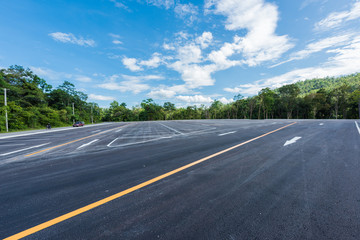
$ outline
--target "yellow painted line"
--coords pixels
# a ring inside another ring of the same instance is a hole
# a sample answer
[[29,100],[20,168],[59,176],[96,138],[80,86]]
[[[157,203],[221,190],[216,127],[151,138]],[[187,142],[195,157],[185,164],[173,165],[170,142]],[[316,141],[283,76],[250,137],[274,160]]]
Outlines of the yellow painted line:
[[10,240],[19,239],[25,237],[49,227],[56,224],[71,218],[85,212],[107,203],[118,198],[142,188],[165,178],[179,172],[210,159],[227,152],[246,144],[273,133],[293,125],[297,122],[292,123],[249,140],[241,143],[234,146],[213,154],[191,163],[159,176],[137,185],[103,199],[83,207],[63,215],[33,227],[16,234],[4,239],[5,240]]
[[76,142],[92,137],[102,134],[106,133],[115,129],[118,129],[123,127],[127,125],[129,124],[127,124],[122,126],[114,128],[98,133],[88,136],[78,139],[55,146],[45,149],[32,153],[25,155],[25,157],[33,156],[34,155],[47,151],[70,144]]

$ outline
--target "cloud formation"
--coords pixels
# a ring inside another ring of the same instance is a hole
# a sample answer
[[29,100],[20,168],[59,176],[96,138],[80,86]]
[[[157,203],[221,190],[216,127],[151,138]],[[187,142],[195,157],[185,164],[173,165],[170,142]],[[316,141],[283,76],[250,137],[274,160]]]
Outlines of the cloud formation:
[[115,98],[110,96],[106,96],[93,94],[89,94],[89,100],[93,100],[104,101],[111,101],[115,100]]
[[163,8],[168,9],[174,6],[174,0],[146,0],[147,3],[151,5],[153,5],[159,7],[165,7]]
[[190,25],[199,18],[197,16],[198,14],[198,7],[192,4],[193,3],[183,4],[177,3],[174,9],[176,16],[186,21],[187,24]]
[[55,33],[50,33],[49,36],[51,36],[54,40],[65,43],[70,43],[82,46],[89,47],[94,47],[96,44],[94,40],[90,39],[85,39],[82,37],[76,37],[71,33],[53,32]]
[[109,90],[113,90],[123,92],[131,92],[134,94],[138,94],[138,93],[146,91],[150,89],[150,85],[146,83],[143,82],[145,81],[154,80],[158,80],[163,78],[162,76],[152,75],[138,76],[120,75],[116,75],[116,74],[111,76],[107,79],[105,83],[99,84],[98,83],[97,87]]
[[325,30],[332,29],[338,27],[344,23],[353,20],[360,18],[360,2],[358,1],[353,4],[351,9],[349,11],[335,12],[334,12],[330,14],[324,19],[315,24],[315,29],[318,30]]
[[272,88],[277,88],[283,86],[283,85],[314,78],[322,78],[332,76],[348,75],[359,71],[360,53],[360,34],[350,39],[346,45],[328,51],[328,53],[334,54],[334,56],[329,57],[326,62],[315,67],[311,67],[296,69],[280,75],[266,79],[260,80],[253,83],[243,84],[233,88],[224,88],[224,91],[235,93],[240,93],[246,95],[255,95],[262,89],[267,87]]
[[270,67],[272,68],[291,61],[304,59],[314,53],[320,52],[326,49],[337,47],[348,43],[348,41],[354,36],[351,34],[344,34],[346,35],[342,35],[325,38],[309,44],[302,50],[291,54],[290,58],[289,59],[279,63],[272,66]]
[[278,18],[278,11],[276,5],[268,3],[263,0],[244,1],[240,0],[206,0],[205,6],[207,15],[211,13],[225,16],[226,18],[225,29],[232,31],[247,29],[247,34],[243,37],[236,36],[232,45],[233,51],[237,53],[241,53],[245,59],[245,63],[250,66],[255,66],[265,61],[278,59],[281,55],[293,47],[293,45],[287,35],[280,36],[276,35],[275,31],[277,26]]

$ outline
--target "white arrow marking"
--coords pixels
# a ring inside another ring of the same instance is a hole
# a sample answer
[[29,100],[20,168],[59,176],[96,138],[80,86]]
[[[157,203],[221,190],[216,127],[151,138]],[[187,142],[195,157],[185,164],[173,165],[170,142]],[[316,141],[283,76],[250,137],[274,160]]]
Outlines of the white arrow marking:
[[303,137],[294,137],[293,139],[289,140],[286,141],[284,145],[284,146],[289,145],[294,143],[298,140],[302,138]]

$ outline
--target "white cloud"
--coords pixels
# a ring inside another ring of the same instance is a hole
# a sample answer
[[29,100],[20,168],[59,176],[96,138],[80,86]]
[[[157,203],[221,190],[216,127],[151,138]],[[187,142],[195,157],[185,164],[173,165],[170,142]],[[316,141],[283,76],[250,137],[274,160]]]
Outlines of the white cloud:
[[253,95],[258,93],[262,89],[268,87],[273,88],[277,88],[282,86],[286,84],[289,84],[308,79],[319,78],[330,76],[338,76],[350,74],[357,72],[359,72],[360,53],[360,36],[355,36],[357,37],[352,38],[346,46],[343,46],[336,49],[330,50],[328,52],[336,55],[329,58],[325,63],[315,67],[304,68],[293,70],[281,75],[266,79],[257,81],[254,83],[244,84],[234,88],[225,88],[224,91],[235,93],[239,93],[249,95]]
[[49,36],[51,36],[54,40],[65,43],[70,43],[82,46],[87,46],[94,47],[96,44],[94,40],[90,39],[85,39],[82,37],[79,38],[75,37],[72,33],[68,33],[56,32],[54,33],[50,33]]
[[[260,64],[265,61],[278,59],[283,53],[293,47],[289,40],[288,36],[279,36],[275,34],[278,18],[278,14],[277,7],[271,3],[266,3],[262,0],[242,1],[244,0],[207,0],[205,5],[206,13],[210,13],[224,15],[227,20],[224,28],[231,31],[247,30],[246,36],[242,37],[235,35],[232,42],[226,42],[222,44],[218,50],[214,49],[210,53],[206,52],[208,47],[217,43],[211,32],[204,31],[201,36],[194,37],[183,31],[176,33],[173,43],[164,43],[162,47],[166,50],[172,50],[176,52],[171,56],[164,56],[156,60],[153,55],[151,59],[146,61],[133,58],[125,58],[127,67],[135,72],[146,66],[158,67],[161,64],[165,64],[167,68],[173,69],[179,73],[187,89],[194,89],[214,85],[215,81],[212,76],[215,72],[227,69],[231,67],[244,65],[255,66]],[[160,90],[152,90],[152,95],[172,96],[174,93],[166,89]]]
[[93,80],[89,77],[81,75],[77,75],[76,77],[75,75],[75,80],[82,82],[83,82],[87,83],[92,81]]
[[[188,103],[185,105],[194,105],[203,104],[208,105],[214,101],[215,99],[211,98],[210,96],[198,95],[191,95],[193,96],[187,95],[179,95],[181,96],[176,96],[176,99],[183,102]],[[224,97],[219,98],[221,99],[216,99],[217,100],[225,104],[227,104],[233,102],[233,99],[228,99]]]
[[165,50],[175,50],[176,49],[173,45],[165,43],[164,42],[163,47]]
[[58,81],[66,79],[67,80],[74,80],[86,83],[92,82],[92,78],[89,77],[84,75],[71,74],[62,72],[57,72],[47,68],[35,67],[31,66],[30,69],[37,75],[45,79],[46,80]]
[[163,76],[157,75],[151,75],[137,76],[133,76],[122,74],[121,77],[126,80],[133,81],[141,81],[156,80],[160,80],[164,78]]
[[110,0],[110,2],[113,2],[115,6],[115,7],[124,9],[128,11],[129,11],[128,7],[126,5],[119,1],[115,0]]
[[144,66],[150,68],[157,68],[163,61],[161,58],[161,54],[155,52],[149,60],[138,60],[134,58],[131,58],[123,57],[122,61],[125,66],[132,71],[139,71],[144,69],[140,66]]
[[187,96],[179,95],[181,96],[177,96],[176,99],[187,103],[192,103],[196,104],[203,103],[210,103],[214,100],[210,98],[212,97],[206,97],[201,95]]
[[115,100],[115,98],[110,96],[106,96],[93,94],[89,94],[89,100],[93,100],[104,101],[111,101]]
[[111,42],[117,45],[120,44],[124,44],[119,40],[116,39]]
[[224,97],[221,98],[217,100],[225,104],[226,104],[230,103],[234,101],[232,98],[228,99]]
[[[137,76],[121,75],[112,75],[105,81],[107,82],[97,85],[97,86],[101,88],[109,90],[113,90],[123,92],[131,92],[135,94],[149,90],[150,88],[149,84],[143,83],[145,81],[162,79],[163,77],[162,76],[154,75]],[[122,79],[124,80],[120,81],[118,81]]]
[[213,39],[213,36],[211,32],[203,32],[203,34],[197,38],[196,38],[195,42],[198,44],[200,44],[201,48],[205,49],[206,48],[210,45]]
[[324,19],[315,24],[315,29],[318,30],[325,30],[335,28],[348,21],[354,20],[360,18],[360,2],[358,1],[354,3],[352,7],[349,11],[335,12],[334,12],[330,14]]
[[31,66],[30,69],[37,75],[45,79],[54,80],[58,80],[62,77],[60,76],[59,76],[58,72],[56,72],[50,69],[38,67],[35,67]]
[[183,80],[189,88],[193,89],[194,88],[198,88],[204,86],[211,86],[213,85],[215,81],[211,76],[212,73],[216,70],[215,65],[206,65],[202,66],[195,64],[184,64],[180,61],[178,61],[174,63],[169,66],[180,73]]
[[108,35],[113,38],[118,39],[116,38],[121,38],[121,36],[117,34],[109,33]]
[[73,77],[73,75],[71,74],[66,73],[62,72],[57,72],[47,68],[37,67],[31,66],[30,68],[34,73],[40,77],[45,79],[46,80],[50,80],[57,81],[65,79],[69,79]]
[[180,94],[192,94],[193,92],[192,90],[188,89],[189,88],[185,85],[179,85],[169,86],[161,85],[157,87],[152,89],[147,95],[152,98],[157,99],[169,99],[174,97],[175,95]]
[[143,69],[141,67],[137,65],[137,59],[133,58],[129,58],[125,57],[122,59],[122,63],[126,66],[125,67],[132,71],[139,71]]
[[174,0],[146,0],[147,3],[158,7],[165,7],[163,8],[168,9],[174,6]]
[[211,52],[208,56],[209,60],[210,60],[215,63],[217,67],[219,70],[224,69],[243,64],[245,62],[238,60],[229,60],[228,57],[232,56],[235,52],[236,46],[235,44],[225,43],[224,43],[222,47],[219,50],[215,51],[215,50]]
[[160,54],[156,52],[152,55],[152,58],[146,61],[143,60],[139,62],[140,65],[145,66],[152,68],[157,68],[160,64],[162,61],[160,57],[161,57],[161,54]]
[[177,3],[174,9],[176,16],[180,18],[185,20],[187,24],[191,24],[195,21],[197,20],[198,11],[198,7],[192,4],[192,3],[187,4],[183,4]]
[[270,67],[275,67],[287,62],[291,62],[290,61],[303,59],[309,56],[314,53],[319,52],[326,49],[331,48],[337,47],[348,43],[348,41],[352,38],[353,34],[345,34],[347,35],[343,35],[325,38],[312,43],[308,44],[304,50],[299,51],[292,54],[288,60],[281,62]]
[[178,50],[178,54],[177,58],[184,64],[194,63],[198,63],[201,62],[202,58],[201,54],[202,52],[199,46],[194,44],[190,44],[179,48]]
[[247,29],[247,34],[243,37],[234,37],[233,50],[235,49],[237,53],[241,53],[246,60],[246,64],[250,66],[255,66],[265,61],[278,59],[282,54],[294,46],[290,43],[287,35],[279,36],[275,34],[276,26],[277,28],[278,14],[277,7],[271,3],[267,3],[262,0],[242,1],[244,0],[207,0],[205,6],[206,13],[211,13],[223,15],[227,18],[225,28],[232,31],[244,29]]
[[168,99],[173,98],[176,94],[176,92],[168,89],[157,89],[159,90],[154,90],[150,91],[147,95],[148,96],[151,98],[158,99]]

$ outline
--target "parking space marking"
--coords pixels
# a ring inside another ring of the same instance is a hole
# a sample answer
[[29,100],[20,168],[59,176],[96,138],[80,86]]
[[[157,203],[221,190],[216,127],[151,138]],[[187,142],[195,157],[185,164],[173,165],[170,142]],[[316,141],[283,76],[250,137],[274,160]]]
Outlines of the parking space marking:
[[218,136],[222,136],[235,133],[238,131],[231,131],[233,132],[221,133],[223,134],[218,134]]
[[23,238],[59,223],[88,211],[105,204],[116,199],[152,184],[175,174],[191,167],[199,164],[208,160],[237,148],[251,142],[286,128],[297,123],[295,122],[284,126],[251,139],[210,155],[173,170],[139,184],[117,193],[110,196],[97,201],[75,210],[55,218],[42,223],[18,233],[4,239],[4,240],[17,239]]
[[109,132],[114,130],[117,129],[125,127],[127,125],[125,125],[118,127],[114,128],[104,131],[94,134],[78,139],[71,141],[55,146],[45,149],[29,154],[25,155],[25,157],[33,156],[33,155],[37,154],[54,149],[60,147],[71,144],[72,143],[76,142],[92,137]]
[[358,124],[355,120],[355,124],[360,135],[360,129]]
[[117,140],[119,139],[117,138],[116,138],[108,144],[107,147],[110,147],[112,143],[113,143]]
[[164,124],[160,123],[159,124],[173,131],[182,135],[183,135],[183,133],[179,131]]
[[77,148],[78,149],[80,149],[93,143],[99,140],[100,139],[96,139],[88,143],[82,145]]
[[30,147],[27,148],[14,151],[2,154],[0,154],[0,156],[5,156],[16,153],[24,151],[31,149],[40,147],[50,144],[50,142],[48,143],[46,143]]

